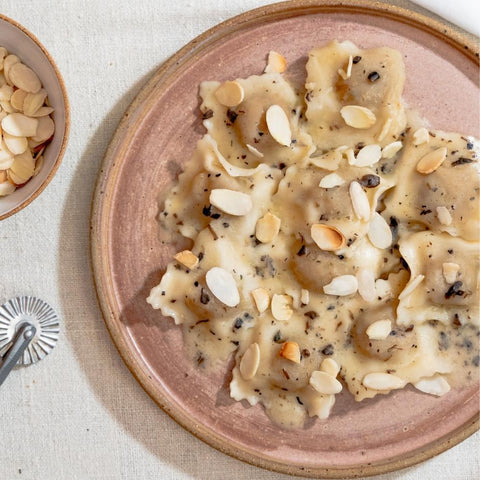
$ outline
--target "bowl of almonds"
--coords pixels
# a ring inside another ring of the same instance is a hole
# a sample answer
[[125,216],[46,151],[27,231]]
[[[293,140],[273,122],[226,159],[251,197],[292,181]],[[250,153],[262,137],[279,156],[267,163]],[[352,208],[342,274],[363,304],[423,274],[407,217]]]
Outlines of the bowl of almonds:
[[69,128],[69,106],[65,87],[60,73],[52,58],[36,37],[18,23],[0,14],[0,221],[17,212],[29,204],[42,192],[57,170],[66,148]]

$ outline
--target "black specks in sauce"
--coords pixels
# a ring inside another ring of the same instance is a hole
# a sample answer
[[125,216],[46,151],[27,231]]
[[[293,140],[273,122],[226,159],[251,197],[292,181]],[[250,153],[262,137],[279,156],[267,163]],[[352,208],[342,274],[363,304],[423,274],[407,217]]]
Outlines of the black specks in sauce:
[[363,187],[369,188],[373,188],[377,187],[380,183],[380,177],[376,175],[372,174],[367,174],[360,178],[358,181]]
[[461,281],[455,281],[449,288],[445,294],[445,299],[449,299],[454,296],[462,296],[466,293],[461,288],[463,284]]
[[230,109],[228,109],[226,113],[228,119],[229,119],[231,126],[234,123],[238,116],[238,114],[234,111]]
[[202,214],[205,216],[209,217],[211,214],[211,205],[207,206],[204,206],[202,210]]
[[439,334],[438,346],[440,351],[447,350],[450,346],[450,339],[448,335],[443,331],[442,330]]
[[296,396],[296,398],[297,402],[301,405],[304,405],[302,401],[300,400],[299,396]]
[[374,71],[375,72],[371,72],[368,76],[368,80],[373,83],[379,79],[380,79],[380,74],[379,76],[378,72]]
[[304,244],[303,244],[299,250],[298,250],[297,254],[298,256],[302,256],[305,255],[306,251],[306,248]]
[[213,110],[209,109],[210,110],[206,110],[202,115],[202,119],[204,120],[207,119],[212,118],[214,114]]
[[352,60],[353,60],[353,64],[357,64],[361,61],[362,57],[357,55],[355,56],[354,56]]
[[328,344],[325,348],[322,349],[321,353],[327,356],[333,355],[334,351],[334,348],[332,344]]
[[210,299],[210,298],[207,292],[202,288],[201,290],[200,301],[201,303],[205,305],[209,303]]
[[314,319],[318,317],[318,313],[314,311],[309,311],[305,313],[304,312],[304,317],[305,316],[313,320]]
[[459,159],[451,163],[451,166],[454,167],[461,165],[472,163],[475,161],[472,159],[467,158],[463,157],[460,157]]
[[273,338],[273,341],[276,343],[281,343],[282,341],[281,333],[279,329],[275,334]]

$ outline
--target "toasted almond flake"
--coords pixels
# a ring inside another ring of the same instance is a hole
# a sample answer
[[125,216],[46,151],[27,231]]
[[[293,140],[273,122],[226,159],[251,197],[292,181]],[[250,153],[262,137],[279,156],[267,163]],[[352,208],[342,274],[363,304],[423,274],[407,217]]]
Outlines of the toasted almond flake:
[[51,114],[55,110],[51,107],[47,106],[41,106],[43,107],[38,108],[35,112],[30,115],[30,117],[34,118],[43,117]]
[[447,284],[452,284],[456,281],[458,273],[460,269],[460,266],[456,263],[449,262],[445,262],[442,266],[442,272],[445,280]]
[[346,124],[354,128],[361,129],[366,129],[372,127],[376,122],[376,117],[374,113],[368,108],[355,105],[348,105],[350,106],[345,106],[339,111]]
[[300,363],[301,359],[300,351],[298,343],[292,341],[288,341],[283,343],[280,350],[279,355],[286,359],[298,364]]
[[338,69],[338,74],[343,78],[341,79],[346,80],[351,77],[352,66],[353,64],[353,58],[351,54],[349,57],[349,58],[346,71],[342,68],[340,69]]
[[413,384],[415,388],[425,393],[437,396],[441,396],[449,392],[451,388],[449,384],[446,379],[442,376],[438,375],[433,376],[428,378],[424,378]]
[[46,89],[42,89],[36,93],[27,93],[24,100],[23,105],[23,111],[26,115],[31,116],[35,114],[45,102],[47,95]]
[[9,73],[9,77],[11,82],[18,88],[30,93],[37,93],[41,88],[41,84],[40,80],[37,75],[32,69],[20,62],[17,62],[10,67]]
[[398,297],[399,301],[409,296],[420,284],[424,279],[424,275],[417,275],[416,277],[410,280],[404,289],[400,294]]
[[320,366],[320,371],[324,372],[333,377],[334,378],[336,378],[340,370],[340,366],[338,364],[334,359],[330,358],[324,358]]
[[275,239],[278,234],[280,228],[281,222],[280,218],[273,214],[267,212],[264,216],[257,221],[256,226],[256,237],[260,242],[265,243],[270,243]]
[[371,243],[376,247],[380,249],[385,249],[390,247],[392,242],[392,234],[391,230],[389,226],[385,220],[378,212],[374,212],[370,221],[368,233],[368,237]]
[[[10,169],[10,173],[14,173],[14,180],[16,184],[22,184],[29,180],[33,175],[35,167],[35,162],[29,150],[27,150],[21,154],[14,157],[14,161]],[[17,181],[20,180],[20,183]]]
[[8,114],[13,113],[16,111],[9,101],[0,101],[0,106],[3,110],[5,112]]
[[291,130],[289,120],[283,108],[278,105],[272,105],[267,109],[266,116],[266,121],[268,129],[272,137],[281,145],[286,146],[290,146],[291,142]]
[[271,310],[273,317],[277,320],[282,321],[286,321],[290,319],[293,313],[292,304],[293,298],[289,295],[284,295],[274,294],[272,298],[271,305]]
[[19,89],[17,89],[12,95],[10,99],[10,104],[11,102],[12,107],[21,112],[23,112],[24,106],[24,101],[28,93],[23,90]]
[[225,106],[230,107],[234,107],[240,104],[244,99],[244,90],[240,83],[236,81],[227,81],[220,85],[215,92],[215,96],[219,103]]
[[308,413],[310,417],[316,416],[320,419],[327,419],[335,403],[335,395],[320,395],[311,399],[308,404]]
[[340,296],[346,296],[351,295],[356,293],[358,289],[358,282],[355,276],[351,275],[344,275],[333,278],[331,282],[323,287],[324,293],[326,294]]
[[270,51],[268,57],[268,62],[264,70],[265,73],[282,73],[286,70],[287,64],[285,57],[278,53],[274,51]]
[[347,160],[349,164],[350,165],[354,165],[356,160],[354,150],[351,148],[346,149],[343,153]]
[[252,343],[246,350],[242,357],[240,362],[239,369],[243,379],[248,380],[252,379],[256,375],[260,362],[260,348],[258,343]]
[[36,135],[32,136],[32,140],[36,141],[43,142],[49,139],[54,133],[55,126],[53,120],[48,116],[43,116],[38,119],[38,123]]
[[250,196],[241,192],[227,189],[213,189],[211,192],[209,197],[210,203],[225,213],[236,216],[241,216],[250,212],[253,206]]
[[430,152],[421,158],[417,164],[416,168],[417,172],[425,175],[429,174],[433,172],[440,167],[446,158],[447,151],[447,147],[441,147]]
[[392,119],[390,118],[388,118],[385,122],[383,126],[381,131],[378,136],[377,139],[379,142],[383,141],[390,129],[392,123]]
[[261,313],[262,313],[268,309],[270,302],[270,300],[269,295],[267,290],[263,288],[257,288],[251,292],[251,294],[254,300],[256,307],[260,314]]
[[9,195],[15,191],[16,187],[11,183],[7,181],[5,182],[0,183],[0,197]]
[[362,167],[370,166],[375,164],[380,160],[382,151],[380,145],[375,144],[371,144],[361,148],[356,157],[355,162],[355,166]]
[[374,302],[377,297],[377,294],[375,286],[375,279],[374,275],[372,271],[368,269],[362,268],[357,272],[356,276],[358,284],[358,291],[360,295],[366,302],[370,303]]
[[44,162],[44,156],[42,155],[36,157],[34,173],[33,176],[35,177],[41,170],[43,166]]
[[366,387],[371,389],[378,390],[382,391],[387,390],[399,389],[404,387],[406,383],[403,379],[391,374],[379,372],[367,374],[363,379],[362,384]]
[[302,306],[304,306],[308,305],[310,299],[309,290],[305,289],[302,289],[300,299]]
[[1,87],[0,88],[0,101],[5,102],[9,102],[14,92],[12,87],[6,84]]
[[38,124],[38,120],[26,116],[20,113],[12,113],[3,118],[1,125],[3,130],[11,135],[21,137],[33,137],[36,133]]
[[390,319],[384,319],[373,322],[366,330],[366,334],[370,340],[383,340],[387,338],[390,334],[392,330],[392,324]]
[[231,273],[219,267],[212,267],[206,274],[206,282],[209,289],[218,300],[230,307],[234,307],[240,303],[240,298],[236,283]]
[[381,300],[385,300],[393,297],[393,293],[391,281],[382,279],[377,279],[375,282],[375,290],[377,295]]
[[340,393],[342,389],[342,384],[331,375],[325,372],[316,370],[312,372],[309,380],[309,384],[318,392],[322,394],[328,394],[332,395]]
[[356,216],[361,220],[369,221],[370,215],[370,206],[368,198],[365,192],[359,183],[355,181],[351,181],[349,189],[349,192],[353,208]]
[[246,147],[250,152],[251,153],[259,158],[264,158],[264,154],[258,150],[258,149],[253,146],[249,144],[246,144]]
[[25,179],[18,176],[10,169],[7,171],[7,175],[8,181],[17,187],[22,185],[26,183],[29,179]]
[[395,141],[385,146],[382,150],[382,158],[389,159],[393,158],[397,152],[399,152],[403,147],[403,143],[400,141]]
[[8,55],[4,60],[3,68],[4,72],[4,76],[6,81],[9,85],[13,85],[13,84],[9,76],[10,71],[12,66],[15,64],[20,62],[20,59],[15,55]]
[[5,57],[8,56],[8,52],[5,47],[0,47],[0,70],[4,69],[3,68],[3,65]]
[[428,143],[430,139],[430,137],[428,129],[424,127],[423,127],[416,130],[413,135],[413,144],[416,145],[420,145],[424,143]]
[[194,268],[198,265],[199,261],[198,257],[189,250],[184,250],[174,255],[174,258],[180,263],[186,267],[190,269]]
[[450,213],[448,209],[444,206],[438,206],[440,207],[436,207],[436,211],[437,217],[439,221],[442,225],[449,226],[452,222],[452,218]]
[[9,169],[12,164],[13,164],[14,156],[8,149],[4,143],[3,140],[0,145],[0,171],[1,171]]
[[344,236],[337,228],[330,225],[322,224],[313,224],[311,227],[311,236],[313,240],[320,249],[327,251],[334,251],[344,247],[346,242],[346,240]]
[[13,136],[4,131],[3,136],[5,144],[10,152],[15,155],[23,154],[28,148],[28,142],[26,137],[19,137]]
[[342,177],[335,173],[330,173],[332,174],[328,174],[322,178],[319,184],[319,187],[324,188],[334,188],[341,185],[345,183],[345,181]]

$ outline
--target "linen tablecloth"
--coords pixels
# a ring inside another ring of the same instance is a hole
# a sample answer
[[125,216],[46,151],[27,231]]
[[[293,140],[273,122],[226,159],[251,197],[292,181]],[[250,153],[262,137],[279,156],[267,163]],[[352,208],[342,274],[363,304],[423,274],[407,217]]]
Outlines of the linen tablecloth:
[[[0,223],[0,303],[15,295],[36,295],[50,302],[61,316],[62,328],[59,342],[51,355],[37,365],[14,371],[0,390],[0,480],[21,479],[210,479],[263,480],[293,478],[258,469],[221,454],[182,429],[149,398],[126,368],[109,337],[97,304],[89,264],[89,216],[91,199],[98,168],[107,145],[125,109],[155,69],[183,45],[208,28],[234,15],[271,2],[258,0],[205,0],[201,1],[109,0],[1,0],[0,12],[18,21],[35,34],[51,53],[64,76],[71,104],[72,126],[68,149],[60,169],[44,193],[23,211]],[[406,470],[378,477],[379,479],[444,480],[479,478],[479,434],[435,458]]]

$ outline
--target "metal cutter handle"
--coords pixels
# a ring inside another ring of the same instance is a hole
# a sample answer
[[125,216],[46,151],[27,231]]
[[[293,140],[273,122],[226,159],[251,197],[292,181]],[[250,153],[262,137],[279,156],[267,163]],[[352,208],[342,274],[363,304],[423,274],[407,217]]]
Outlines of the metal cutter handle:
[[35,336],[36,332],[35,326],[29,323],[24,323],[19,328],[10,348],[2,358],[0,358],[0,386],[1,386],[29,344]]

